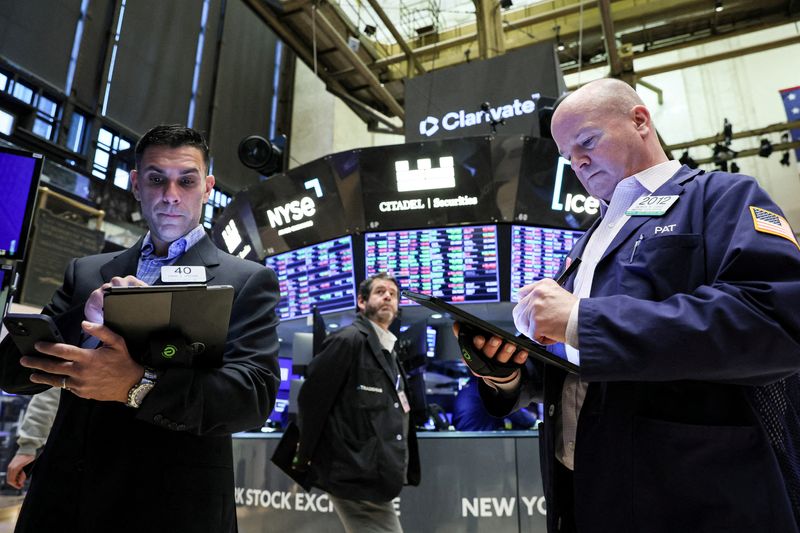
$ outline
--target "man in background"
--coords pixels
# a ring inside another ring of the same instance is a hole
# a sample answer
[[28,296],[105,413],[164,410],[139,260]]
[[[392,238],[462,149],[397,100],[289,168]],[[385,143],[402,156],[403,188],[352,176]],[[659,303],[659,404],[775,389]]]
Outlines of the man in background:
[[47,440],[58,406],[61,392],[59,388],[54,387],[33,396],[19,418],[17,430],[17,450],[8,465],[6,475],[6,484],[17,489],[22,489],[27,479],[26,467],[35,461],[37,455]]
[[[63,283],[43,312],[54,318],[66,343],[39,343],[36,349],[57,359],[28,356],[22,358],[10,338],[0,343],[0,386],[9,392],[36,393],[53,386],[62,388],[61,400],[48,442],[35,464],[30,487],[21,510],[16,531],[20,533],[170,532],[183,531],[216,533],[236,531],[231,433],[261,426],[273,407],[279,380],[276,306],[279,296],[276,274],[262,265],[236,258],[215,248],[198,221],[215,181],[208,173],[209,155],[206,141],[197,131],[179,126],[155,126],[140,139],[135,149],[136,169],[131,172],[132,189],[150,231],[134,246],[121,252],[97,255],[73,260],[67,269]],[[125,340],[103,324],[103,288],[110,286],[142,285],[162,282],[162,267],[191,266],[194,272],[203,271],[208,285],[232,285],[235,292],[221,367],[173,366],[149,352],[131,353]]]
[[321,349],[308,366],[307,377],[298,394],[300,438],[295,464],[298,470],[307,470],[308,482],[329,494],[335,510],[348,533],[402,532],[401,526],[392,502],[405,484],[417,485],[421,477],[415,429],[410,423],[406,376],[393,350],[396,338],[388,329],[398,314],[399,285],[396,280],[382,272],[365,280],[359,286],[357,300],[359,312],[353,324],[328,336]]

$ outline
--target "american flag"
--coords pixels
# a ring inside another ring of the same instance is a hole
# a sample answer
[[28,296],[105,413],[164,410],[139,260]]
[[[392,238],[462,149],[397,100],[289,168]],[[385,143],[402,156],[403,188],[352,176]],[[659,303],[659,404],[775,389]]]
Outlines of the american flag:
[[799,248],[800,247],[789,224],[782,216],[767,210],[750,205],[750,209],[756,231],[767,233],[783,237],[791,241]]
[[[784,105],[788,121],[791,122],[800,120],[800,86],[781,90],[780,92]],[[791,137],[794,142],[800,140],[800,128],[791,129]],[[800,162],[800,149],[795,150],[796,159]]]

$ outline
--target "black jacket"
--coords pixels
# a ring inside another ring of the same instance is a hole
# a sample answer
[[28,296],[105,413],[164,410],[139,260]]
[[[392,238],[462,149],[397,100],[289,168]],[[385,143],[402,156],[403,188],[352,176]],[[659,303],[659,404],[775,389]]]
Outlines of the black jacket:
[[[403,412],[395,385],[398,376],[390,367],[373,327],[368,319],[359,314],[353,324],[329,336],[324,342],[322,351],[314,358],[308,368],[308,376],[299,393],[300,443],[297,458],[302,462],[310,460],[309,479],[311,484],[337,497],[387,502],[399,494],[406,479],[405,462],[406,448],[409,453],[407,480],[410,485],[419,484],[420,470],[415,430],[410,423],[408,434],[403,435]],[[405,374],[400,369],[401,378],[405,384]]]

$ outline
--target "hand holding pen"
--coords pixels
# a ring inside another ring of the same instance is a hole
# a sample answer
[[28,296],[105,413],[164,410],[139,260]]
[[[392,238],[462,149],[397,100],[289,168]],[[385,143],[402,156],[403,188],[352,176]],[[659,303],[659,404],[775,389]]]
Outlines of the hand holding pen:
[[577,304],[577,298],[571,293],[562,287],[579,265],[580,259],[576,257],[567,267],[557,279],[544,279],[519,289],[519,302],[515,307],[513,311],[514,322],[517,329],[529,338],[546,345],[558,342],[565,342],[566,326],[573,306]]

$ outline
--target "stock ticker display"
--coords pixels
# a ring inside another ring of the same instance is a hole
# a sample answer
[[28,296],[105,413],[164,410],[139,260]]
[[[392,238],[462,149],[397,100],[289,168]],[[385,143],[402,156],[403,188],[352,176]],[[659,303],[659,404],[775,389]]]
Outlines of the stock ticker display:
[[511,235],[511,272],[510,281],[511,285],[510,298],[513,302],[518,301],[518,291],[523,286],[544,278],[555,278],[559,272],[563,261],[584,231],[513,225]]
[[311,314],[315,305],[321,313],[346,310],[355,308],[355,297],[356,291],[353,260],[352,236],[345,236],[266,258],[265,264],[276,272],[279,282],[281,297],[277,311],[282,320],[297,318]]
[[[365,237],[366,276],[385,271],[392,273],[399,281],[403,289],[426,293],[456,303],[499,301],[498,258],[498,240],[497,227],[493,225],[478,226],[447,227],[367,233]],[[408,299],[401,299],[400,305],[412,304]]]

